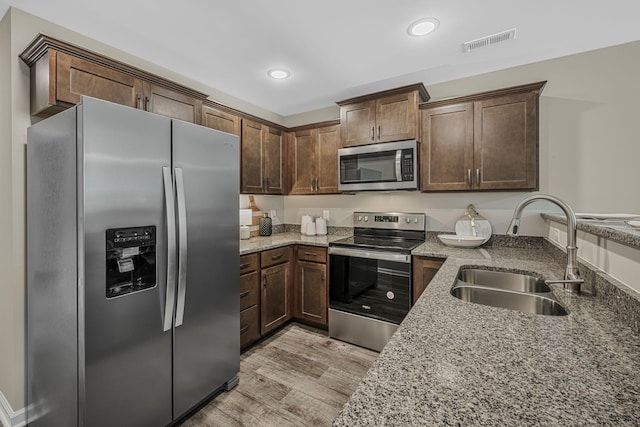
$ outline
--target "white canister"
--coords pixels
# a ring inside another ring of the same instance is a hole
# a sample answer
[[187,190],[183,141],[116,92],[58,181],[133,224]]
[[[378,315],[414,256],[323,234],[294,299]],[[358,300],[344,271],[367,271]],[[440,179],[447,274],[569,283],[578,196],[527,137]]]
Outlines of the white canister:
[[316,234],[316,223],[314,222],[309,222],[307,225],[307,227],[306,234],[310,236],[315,236]]
[[317,218],[316,221],[316,234],[319,235],[323,235],[321,236],[327,235],[327,223],[325,219],[323,218]]
[[313,218],[309,215],[303,215],[301,221],[301,226],[300,230],[301,234],[306,234],[307,232],[307,225],[312,222],[313,222]]

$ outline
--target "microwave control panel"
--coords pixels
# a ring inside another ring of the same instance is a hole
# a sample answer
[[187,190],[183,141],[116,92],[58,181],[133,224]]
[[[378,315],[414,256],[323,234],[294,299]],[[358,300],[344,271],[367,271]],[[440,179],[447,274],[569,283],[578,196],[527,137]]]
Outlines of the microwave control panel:
[[402,181],[412,181],[414,178],[414,165],[415,161],[414,156],[414,149],[403,149],[401,156],[401,165]]

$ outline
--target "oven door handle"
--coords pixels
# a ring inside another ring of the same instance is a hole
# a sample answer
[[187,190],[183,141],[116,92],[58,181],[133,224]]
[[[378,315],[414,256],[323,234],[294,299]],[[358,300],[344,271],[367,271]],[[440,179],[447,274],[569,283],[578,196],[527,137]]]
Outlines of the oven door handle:
[[352,257],[373,259],[396,262],[403,263],[411,263],[411,255],[395,253],[386,252],[370,251],[358,249],[339,247],[329,247],[328,254],[333,255],[348,256]]

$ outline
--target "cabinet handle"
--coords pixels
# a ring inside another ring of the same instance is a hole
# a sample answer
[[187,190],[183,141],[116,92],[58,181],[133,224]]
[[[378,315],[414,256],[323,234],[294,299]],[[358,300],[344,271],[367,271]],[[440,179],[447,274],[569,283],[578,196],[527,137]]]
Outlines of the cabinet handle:
[[313,177],[311,180],[311,191],[315,191],[315,189],[314,184],[315,180]]
[[250,266],[250,263],[245,263],[240,265],[240,270],[244,269]]
[[265,190],[267,190],[268,192],[269,184],[268,177],[266,177],[265,180],[266,185],[265,186]]
[[481,181],[481,177],[480,170],[478,167],[476,170],[476,184],[479,185],[480,185]]
[[145,97],[144,104],[144,109],[145,111],[149,111],[149,97]]
[[246,297],[246,296],[250,294],[250,291],[245,291],[241,293],[240,294],[240,298]]
[[319,178],[315,178],[315,191],[318,192],[319,190]]
[[142,100],[140,95],[138,95],[136,99],[136,108],[138,109],[142,109]]
[[250,327],[250,325],[246,325],[246,326],[241,327],[240,332],[240,334],[242,334],[248,331]]
[[467,175],[468,185],[471,186],[472,186],[472,174],[471,169],[468,169],[467,171]]
[[282,258],[283,254],[281,253],[282,254],[274,255],[270,258],[273,260],[277,260],[281,258]]
[[304,255],[311,256],[317,256],[317,254],[313,252],[307,252],[309,251],[305,252],[304,251]]
[[372,141],[376,140],[375,139],[375,127],[372,127],[371,138]]
[[263,279],[263,288],[265,288],[266,290],[267,284],[267,278],[266,275]]
[[378,139],[380,139],[381,135],[381,127],[379,124],[378,129]]

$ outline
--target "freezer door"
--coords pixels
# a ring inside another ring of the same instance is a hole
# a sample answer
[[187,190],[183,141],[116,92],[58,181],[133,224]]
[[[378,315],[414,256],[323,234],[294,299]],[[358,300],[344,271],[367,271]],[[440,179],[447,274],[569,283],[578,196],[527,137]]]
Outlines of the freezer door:
[[175,120],[172,123],[173,145],[173,164],[176,181],[176,198],[178,215],[179,245],[178,284],[174,338],[174,417],[179,417],[235,377],[239,370],[239,161],[239,140],[236,136]]
[[[171,151],[171,119],[130,108],[83,97],[80,116],[79,142],[81,185],[81,231],[84,259],[80,264],[83,271],[80,293],[84,292],[84,314],[79,329],[84,329],[85,365],[84,375],[85,401],[81,408],[81,418],[86,426],[164,426],[172,421],[171,393],[172,385],[171,369],[172,331],[163,331],[165,308],[167,257],[167,230],[162,167],[170,167]],[[141,243],[140,248],[130,240],[140,236],[137,226],[143,232],[155,233],[155,255],[150,249],[152,242]],[[156,286],[138,286],[137,279],[145,281],[155,273]]]

